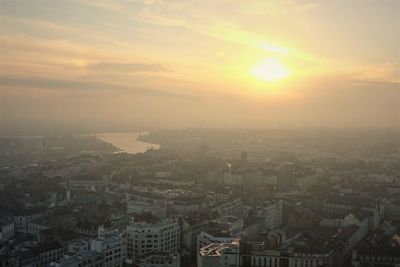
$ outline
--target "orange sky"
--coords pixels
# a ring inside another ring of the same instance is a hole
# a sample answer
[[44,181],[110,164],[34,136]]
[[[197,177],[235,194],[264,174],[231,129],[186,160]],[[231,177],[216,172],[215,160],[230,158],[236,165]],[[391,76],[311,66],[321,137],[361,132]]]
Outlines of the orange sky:
[[400,51],[400,23],[398,17],[400,2],[395,0],[277,1],[268,0],[248,1],[208,0],[123,0],[119,1],[99,0],[40,0],[34,1],[0,0],[0,53],[1,121],[2,128],[57,127],[141,127],[145,128],[164,127],[316,127],[321,126],[344,127],[391,127],[399,125],[400,77],[399,73]]

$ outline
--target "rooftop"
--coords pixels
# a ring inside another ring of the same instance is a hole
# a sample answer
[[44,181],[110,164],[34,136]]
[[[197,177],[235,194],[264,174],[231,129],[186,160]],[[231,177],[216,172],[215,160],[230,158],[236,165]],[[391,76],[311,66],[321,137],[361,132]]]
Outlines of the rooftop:
[[216,244],[214,243],[204,247],[200,249],[199,254],[204,257],[204,256],[211,257],[215,256],[219,256],[221,255],[223,250],[227,248],[239,248],[239,243],[235,242],[231,242],[233,243],[226,243]]

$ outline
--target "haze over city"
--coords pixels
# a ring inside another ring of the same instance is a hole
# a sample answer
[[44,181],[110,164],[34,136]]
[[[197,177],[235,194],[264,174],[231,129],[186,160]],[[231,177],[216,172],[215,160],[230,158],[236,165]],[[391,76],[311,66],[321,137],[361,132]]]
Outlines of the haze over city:
[[397,127],[399,123],[399,70],[400,50],[399,17],[400,2],[393,0],[279,1],[215,1],[211,0],[199,1],[126,0],[122,1],[94,0],[59,0],[16,1],[2,0],[0,7],[1,39],[0,43],[1,129],[6,130],[70,129],[136,129],[191,127],[249,127],[253,128],[286,127]]

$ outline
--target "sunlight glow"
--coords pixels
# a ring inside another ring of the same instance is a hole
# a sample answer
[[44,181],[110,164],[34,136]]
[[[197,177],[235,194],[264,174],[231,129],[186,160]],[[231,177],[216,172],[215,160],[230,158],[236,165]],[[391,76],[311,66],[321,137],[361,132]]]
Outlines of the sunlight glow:
[[270,81],[270,82],[279,80],[284,78],[288,76],[289,72],[287,68],[278,60],[274,58],[266,58],[259,63],[254,67],[251,70],[251,74],[257,78],[266,81]]

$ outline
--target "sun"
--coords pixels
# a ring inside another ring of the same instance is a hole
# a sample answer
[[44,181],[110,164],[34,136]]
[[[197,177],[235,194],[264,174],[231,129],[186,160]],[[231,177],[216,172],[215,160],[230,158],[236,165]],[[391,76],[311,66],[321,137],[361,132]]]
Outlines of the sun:
[[289,75],[289,72],[287,68],[280,62],[275,58],[266,58],[260,62],[255,66],[251,69],[251,74],[257,78],[266,81],[271,82],[283,79]]

